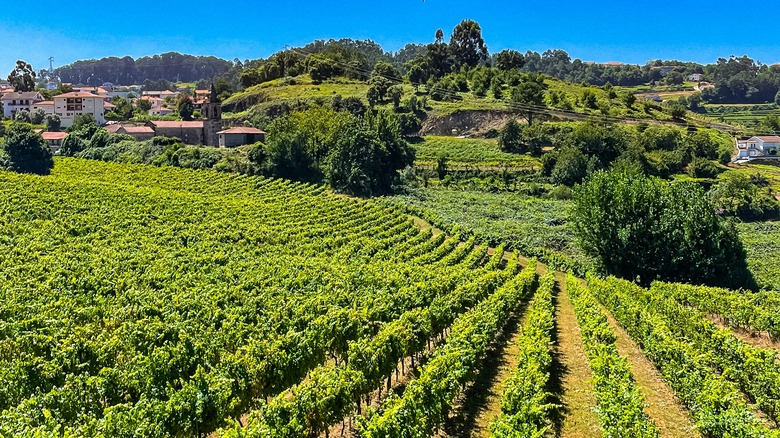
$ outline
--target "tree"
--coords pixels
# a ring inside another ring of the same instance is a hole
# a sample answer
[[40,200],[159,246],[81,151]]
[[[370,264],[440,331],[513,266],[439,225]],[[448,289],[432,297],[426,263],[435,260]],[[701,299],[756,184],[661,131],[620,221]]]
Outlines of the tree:
[[487,60],[488,54],[488,50],[481,33],[481,29],[478,23],[472,20],[467,19],[455,26],[451,35],[449,47],[454,59],[456,68],[463,66],[473,67]]
[[35,90],[35,83],[36,73],[31,65],[22,60],[17,60],[15,69],[11,71],[7,79],[17,92],[30,92]]
[[609,172],[602,171],[596,173],[584,184],[575,190],[574,231],[584,252],[594,257],[606,273],[647,285],[654,280],[659,280],[730,287],[756,287],[745,262],[745,253],[734,226],[719,217],[700,185],[690,181],[667,183],[660,179],[629,172],[613,171]]
[[21,109],[23,110],[18,110],[14,115],[14,120],[19,122],[26,123],[32,123],[32,119],[29,110],[25,109]]
[[392,102],[394,110],[398,111],[400,106],[400,102],[403,95],[403,89],[400,85],[396,85],[388,88],[387,93],[388,96]]
[[371,77],[380,77],[391,80],[395,81],[399,80],[400,76],[397,71],[393,65],[387,62],[383,61],[378,61],[375,65],[371,73]]
[[136,99],[134,102],[135,107],[137,111],[142,113],[143,114],[147,114],[150,109],[151,111],[152,104],[150,100],[146,99]]
[[45,118],[47,114],[44,110],[39,108],[33,111],[30,116],[31,122],[32,124],[39,125],[43,123]]
[[6,170],[10,170],[22,173],[31,173],[43,175],[49,174],[54,165],[51,152],[40,134],[36,133],[33,129],[31,125],[17,122],[12,124],[5,134],[4,141],[2,148],[6,157],[4,166]]
[[625,94],[623,98],[623,101],[627,107],[631,108],[633,106],[637,99],[635,95],[633,93],[629,92],[630,93]]
[[442,43],[444,36],[443,30],[441,29],[437,29],[435,33],[435,42],[438,43]]
[[525,63],[525,59],[521,53],[515,50],[505,49],[495,55],[495,66],[499,69],[505,71],[522,68]]
[[579,183],[587,176],[589,168],[588,157],[575,147],[569,146],[565,146],[559,152],[556,157],[557,158],[551,172],[551,181],[555,184],[560,184],[568,186],[572,186]]
[[194,111],[194,106],[191,98],[187,94],[183,94],[178,97],[177,103],[177,111],[182,119],[186,121],[192,120],[192,115]]
[[780,105],[780,92],[779,90],[775,96],[774,101],[776,105]]
[[520,83],[511,89],[511,101],[521,113],[525,115],[529,125],[532,124],[534,113],[538,112],[537,106],[544,106],[544,94],[546,86],[541,75],[528,74],[523,76]]
[[509,152],[523,152],[523,143],[521,126],[514,119],[510,119],[500,131],[498,137],[498,144],[501,150]]

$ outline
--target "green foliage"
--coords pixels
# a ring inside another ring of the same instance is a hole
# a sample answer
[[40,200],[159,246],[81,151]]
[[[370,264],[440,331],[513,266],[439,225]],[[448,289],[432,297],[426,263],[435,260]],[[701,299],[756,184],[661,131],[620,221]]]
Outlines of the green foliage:
[[521,68],[525,62],[523,55],[518,51],[509,49],[505,49],[494,55],[494,63],[497,68],[501,70],[507,71]]
[[525,116],[530,126],[532,124],[534,114],[538,111],[533,107],[538,106],[544,106],[544,93],[547,87],[541,75],[525,74],[521,77],[519,84],[511,88],[510,94],[511,102],[516,106],[517,110]]
[[552,292],[555,282],[552,274],[549,273],[542,278],[533,299],[529,305],[521,335],[518,340],[519,359],[517,366],[506,380],[501,403],[501,416],[491,424],[491,435],[498,438],[531,437],[542,437],[549,428],[549,411],[555,408],[548,402],[549,396],[547,389],[550,378],[552,334],[554,323],[554,307],[552,301]]
[[498,138],[498,146],[502,151],[520,153],[525,152],[522,137],[522,131],[521,127],[517,121],[513,119],[509,119],[499,133]]
[[555,184],[560,184],[570,186],[580,183],[588,174],[590,163],[588,157],[575,147],[569,146],[565,146],[556,154],[555,163],[550,172],[551,181]]
[[42,175],[48,175],[54,166],[51,152],[40,134],[36,133],[30,125],[18,122],[12,124],[5,133],[3,141],[0,145],[3,152],[3,156],[0,160],[4,170],[8,170],[23,173],[30,173]]
[[21,109],[23,110],[18,110],[14,115],[14,120],[18,122],[23,123],[29,124],[32,123],[32,119],[31,115],[29,111],[25,109]]
[[606,273],[628,279],[637,279],[645,285],[657,279],[690,283],[748,287],[755,287],[746,265],[744,250],[732,225],[725,222],[715,214],[715,209],[700,186],[691,182],[669,183],[635,174],[614,171],[596,173],[576,191],[574,212],[575,230],[584,251],[596,258]]
[[711,161],[702,157],[694,157],[688,165],[687,170],[689,176],[696,178],[714,178],[722,171]]
[[15,68],[8,75],[7,80],[16,92],[29,92],[34,91],[36,74],[31,64],[29,64],[22,60],[17,60]]
[[194,111],[194,107],[192,99],[189,95],[185,94],[181,94],[177,99],[176,108],[177,112],[183,121],[187,121],[192,120],[192,116]]
[[96,120],[92,114],[86,113],[87,114],[82,114],[75,117],[73,123],[69,129],[69,132],[80,130],[83,126],[97,126]]
[[458,70],[461,66],[474,67],[488,59],[488,51],[481,33],[481,29],[478,23],[472,20],[467,19],[462,21],[454,28],[450,38],[449,49],[454,61],[454,67]]
[[597,411],[602,428],[606,436],[627,437],[659,437],[659,431],[644,411],[644,400],[636,384],[626,357],[620,355],[615,344],[616,338],[599,303],[582,284],[581,280],[569,274],[566,278],[567,289],[574,307],[587,357],[593,374],[593,383],[594,393],[598,407]]
[[723,176],[711,192],[713,203],[723,214],[735,216],[745,220],[759,220],[780,217],[780,204],[776,201],[769,188],[760,186],[752,181],[750,177],[742,173],[731,172]]

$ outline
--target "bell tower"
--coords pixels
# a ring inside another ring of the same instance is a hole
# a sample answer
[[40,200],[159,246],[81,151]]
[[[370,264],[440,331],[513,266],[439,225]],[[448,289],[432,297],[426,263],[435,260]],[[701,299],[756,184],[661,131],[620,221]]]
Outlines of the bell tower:
[[217,96],[214,84],[212,83],[208,101],[202,105],[202,115],[205,119],[204,122],[204,143],[205,145],[217,147],[219,145],[217,132],[222,131],[221,104]]

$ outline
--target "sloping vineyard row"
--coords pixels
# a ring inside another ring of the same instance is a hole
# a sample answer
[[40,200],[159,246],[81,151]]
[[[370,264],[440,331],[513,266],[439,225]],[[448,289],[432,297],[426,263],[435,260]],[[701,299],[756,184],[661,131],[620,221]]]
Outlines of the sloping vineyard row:
[[0,387],[0,435],[120,436],[125,435],[163,436],[209,432],[301,380],[329,358],[341,365],[348,363],[351,345],[376,338],[384,326],[417,309],[425,309],[465,286],[468,280],[500,272],[500,255],[483,266],[487,248],[419,232],[400,211],[325,194],[320,186],[222,174],[62,159],[48,178],[1,173],[0,181],[0,377],[16,384]]

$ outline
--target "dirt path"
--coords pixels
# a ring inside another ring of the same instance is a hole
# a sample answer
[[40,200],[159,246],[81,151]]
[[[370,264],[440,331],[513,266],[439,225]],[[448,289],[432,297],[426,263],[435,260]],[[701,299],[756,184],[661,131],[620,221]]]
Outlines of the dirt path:
[[724,322],[723,319],[716,315],[705,315],[705,317],[719,328],[726,330],[742,341],[756,347],[766,349],[772,349],[780,351],[780,342],[773,341],[767,332],[762,332],[752,333],[744,329],[735,327],[731,327]]
[[565,275],[557,271],[555,275],[558,293],[555,298],[555,324],[554,328],[555,344],[551,382],[553,392],[559,394],[559,399],[555,402],[561,406],[554,420],[555,437],[597,437],[602,435],[597,415],[593,410],[596,405],[592,389],[592,373],[582,343],[580,329],[565,284]]
[[663,380],[661,376],[650,360],[643,353],[639,347],[606,309],[602,308],[606,315],[610,325],[617,338],[615,344],[620,355],[627,358],[637,385],[646,402],[645,411],[659,429],[661,437],[680,438],[701,437],[687,409],[683,407],[672,390]]
[[451,415],[438,436],[442,437],[475,438],[490,437],[490,424],[500,412],[505,383],[511,372],[517,365],[519,350],[517,344],[517,338],[521,335],[522,319],[518,315],[524,312],[522,308],[508,321],[504,329],[483,361],[474,382],[458,396]]

